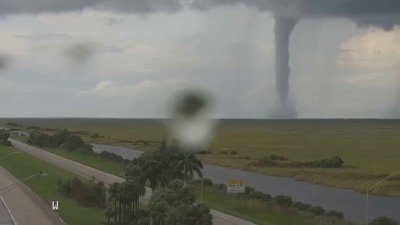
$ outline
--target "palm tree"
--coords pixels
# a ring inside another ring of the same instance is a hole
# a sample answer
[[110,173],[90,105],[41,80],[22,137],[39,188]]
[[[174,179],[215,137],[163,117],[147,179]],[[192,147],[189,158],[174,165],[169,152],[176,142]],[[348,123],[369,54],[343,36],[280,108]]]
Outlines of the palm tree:
[[171,180],[171,171],[172,161],[171,157],[172,157],[174,152],[169,148],[167,146],[165,140],[163,140],[159,149],[156,151],[149,153],[143,155],[142,160],[142,167],[145,172],[145,177],[150,181],[150,187],[154,190],[159,186],[166,187]]
[[114,223],[117,224],[118,224],[118,219],[117,203],[119,198],[120,184],[117,182],[116,182],[111,185],[110,186],[108,191],[109,195],[109,199],[110,201],[114,201]]
[[115,211],[110,207],[108,207],[105,212],[105,216],[107,220],[107,224],[110,224],[110,219],[115,215]]
[[180,152],[177,151],[174,156],[174,160],[172,170],[173,178],[183,179],[185,183],[186,179],[193,179],[195,173],[201,178],[202,178],[202,174],[201,170],[203,167],[203,165],[199,159],[193,154],[192,153]]

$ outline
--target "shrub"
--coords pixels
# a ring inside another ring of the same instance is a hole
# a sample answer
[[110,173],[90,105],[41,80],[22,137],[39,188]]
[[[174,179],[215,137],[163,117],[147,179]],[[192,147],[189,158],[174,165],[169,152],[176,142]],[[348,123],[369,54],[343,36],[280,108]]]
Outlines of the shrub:
[[264,157],[266,158],[263,158],[251,163],[251,165],[254,165],[260,167],[278,167],[279,165],[279,163],[270,159],[269,157]]
[[93,153],[92,146],[93,145],[88,144],[84,144],[78,148],[79,151],[87,153]]
[[277,161],[284,161],[288,160],[286,157],[273,154],[272,154],[268,157],[272,160]]
[[81,137],[76,135],[71,135],[67,137],[65,142],[64,145],[67,149],[67,150],[72,151],[76,150],[85,144]]
[[293,205],[293,207],[297,209],[298,210],[302,211],[310,209],[312,206],[310,204],[306,204],[301,202],[295,202]]
[[313,206],[315,207],[311,207],[309,210],[310,212],[316,215],[324,215],[325,213],[325,211],[322,207],[318,206]]
[[249,196],[256,191],[255,190],[255,189],[251,187],[247,186],[245,187],[245,191],[244,195],[248,195]]
[[6,140],[0,140],[0,145],[7,146],[11,146],[12,145],[10,141]]
[[341,168],[343,165],[344,161],[338,156],[335,156],[330,159],[326,159],[311,161],[306,162],[307,167],[318,168]]
[[374,220],[371,221],[370,225],[398,225],[398,223],[393,219],[388,217],[382,216],[384,217],[379,217],[374,219]]
[[275,204],[275,205],[283,208],[287,208],[291,207],[293,203],[291,197],[287,196],[278,195],[273,198],[273,204]]
[[9,136],[10,136],[8,132],[0,132],[0,145],[7,146],[11,146],[11,142],[8,141]]
[[332,210],[333,211],[328,211],[326,214],[326,216],[330,217],[334,217],[340,219],[344,219],[344,214],[341,212],[336,211]]
[[93,179],[88,182],[84,182],[76,177],[74,179],[68,180],[64,182],[60,179],[58,180],[57,185],[57,190],[65,196],[74,199],[80,204],[88,207],[105,208],[107,204],[106,195],[106,189],[104,183],[100,182],[97,182]]
[[214,184],[214,185],[218,190],[222,191],[226,191],[227,188],[225,184]]
[[47,147],[51,146],[51,139],[49,135],[44,134],[34,131],[36,132],[31,132],[29,138],[27,142],[30,144],[32,144],[41,147]]
[[70,132],[68,130],[64,129],[62,130],[57,130],[51,138],[51,143],[53,147],[58,147],[63,144],[70,135]]
[[211,154],[213,153],[210,151],[201,151],[196,154],[204,155]]
[[100,137],[98,133],[95,133],[91,135],[91,138],[99,138]]
[[249,198],[261,200],[263,200],[264,196],[264,193],[259,191],[254,191],[249,194]]
[[251,158],[248,156],[242,156],[237,158],[242,159],[249,160]]
[[230,154],[233,155],[237,155],[238,154],[237,151],[231,151]]
[[213,182],[209,179],[204,179],[203,181],[203,185],[208,186],[213,186]]
[[265,203],[270,203],[272,200],[273,199],[271,195],[269,194],[263,194],[262,199],[261,200]]

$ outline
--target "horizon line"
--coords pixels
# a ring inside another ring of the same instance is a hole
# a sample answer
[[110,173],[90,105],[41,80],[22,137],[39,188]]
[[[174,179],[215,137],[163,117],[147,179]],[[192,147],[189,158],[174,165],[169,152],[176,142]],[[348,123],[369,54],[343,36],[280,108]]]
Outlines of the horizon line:
[[[367,117],[363,118],[359,117],[327,117],[315,118],[311,117],[291,118],[263,118],[247,117],[249,118],[243,117],[217,117],[211,119],[218,120],[400,120],[400,118],[389,118]],[[129,119],[136,120],[169,120],[173,118],[161,117],[53,117],[49,116],[51,117],[0,117],[0,120],[13,119],[104,119],[125,120]]]

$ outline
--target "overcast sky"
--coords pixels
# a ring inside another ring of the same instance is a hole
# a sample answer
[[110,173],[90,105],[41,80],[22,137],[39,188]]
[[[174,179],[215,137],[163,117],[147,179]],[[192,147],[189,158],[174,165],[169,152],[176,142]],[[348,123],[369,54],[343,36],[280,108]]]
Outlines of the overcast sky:
[[[33,14],[13,14],[0,16],[0,117],[118,117],[141,118],[165,117],[168,103],[177,91],[189,88],[205,90],[213,97],[216,117],[243,118],[267,118],[276,106],[274,59],[274,21],[270,13],[238,5],[226,7],[219,7],[203,11],[184,9],[177,12],[158,12],[137,15],[98,8],[73,11]],[[291,99],[295,104],[300,118],[364,118],[368,117],[377,118],[400,117],[400,30],[384,31],[377,28],[360,28],[349,19],[319,19],[303,19],[294,30],[291,45],[292,56]]]

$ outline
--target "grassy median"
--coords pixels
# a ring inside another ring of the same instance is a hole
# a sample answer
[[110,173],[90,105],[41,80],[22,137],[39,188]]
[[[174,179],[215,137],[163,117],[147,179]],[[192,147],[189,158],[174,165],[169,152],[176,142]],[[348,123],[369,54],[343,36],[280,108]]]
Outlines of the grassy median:
[[[42,171],[48,174],[47,176],[37,176],[26,182],[27,185],[45,201],[50,205],[52,200],[59,200],[59,214],[66,223],[70,225],[99,225],[105,223],[103,209],[87,208],[81,206],[75,201],[65,197],[57,191],[57,182],[60,177],[63,180],[72,179],[75,175],[25,153],[20,154],[14,154],[7,156],[0,162],[1,166],[8,170],[11,174],[20,179],[27,177],[40,171]],[[11,152],[16,151],[15,149],[8,147],[4,147],[0,146],[0,158]]]
[[125,176],[126,168],[123,164],[117,163],[100,157],[96,154],[90,154],[73,151],[68,151],[64,149],[58,148],[46,148],[46,150],[50,152],[63,157],[80,163],[97,169],[118,176],[123,177]]

